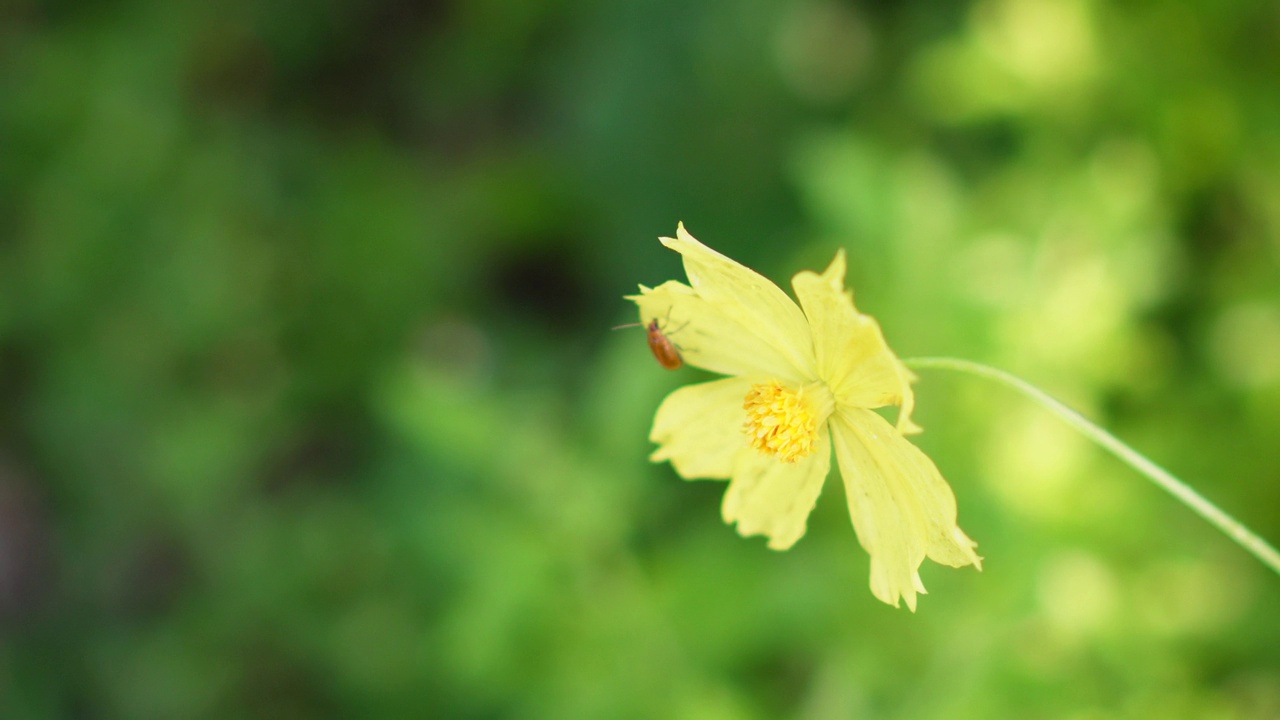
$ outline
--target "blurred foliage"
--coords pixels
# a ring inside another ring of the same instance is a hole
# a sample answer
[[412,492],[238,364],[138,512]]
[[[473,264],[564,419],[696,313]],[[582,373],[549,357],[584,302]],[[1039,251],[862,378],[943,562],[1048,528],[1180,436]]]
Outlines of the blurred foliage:
[[916,615],[875,602],[837,482],[831,483],[798,547],[778,554],[720,524],[720,483],[683,483],[646,459],[648,422],[665,391],[703,376],[659,369],[638,330],[607,332],[634,317],[621,295],[680,275],[677,259],[654,241],[682,219],[701,240],[780,281],[846,247],[861,308],[879,317],[900,355],[954,354],[1016,371],[1102,422],[1274,541],[1280,537],[1280,12],[1274,2],[979,0],[967,3],[459,1],[194,3],[0,1],[0,718],[456,717],[583,718],[1280,718],[1280,581],[1197,518],[1023,400],[980,380],[931,371],[918,383],[921,442],[957,489],[961,524],[981,545],[984,573],[924,567],[929,594]]

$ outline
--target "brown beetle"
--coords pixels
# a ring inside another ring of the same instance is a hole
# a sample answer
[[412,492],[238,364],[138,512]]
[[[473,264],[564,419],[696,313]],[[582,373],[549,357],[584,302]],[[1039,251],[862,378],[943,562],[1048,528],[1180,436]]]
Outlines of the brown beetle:
[[684,364],[679,348],[663,330],[658,319],[654,318],[651,322],[646,325],[639,323],[632,323],[613,327],[614,330],[631,327],[645,327],[649,346],[655,358],[663,368],[670,370],[679,369]]
[[646,328],[648,343],[653,354],[661,366],[671,371],[680,368],[684,363],[678,348],[662,330],[659,325],[659,321],[655,317]]

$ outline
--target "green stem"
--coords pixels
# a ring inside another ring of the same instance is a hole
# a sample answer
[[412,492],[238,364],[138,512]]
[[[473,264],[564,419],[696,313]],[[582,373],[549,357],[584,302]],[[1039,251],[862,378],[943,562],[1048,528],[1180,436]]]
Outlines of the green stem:
[[1182,502],[1274,571],[1280,574],[1280,553],[1266,541],[1174,476],[1078,413],[1020,378],[998,369],[965,360],[941,357],[910,358],[904,361],[910,367],[944,369],[965,372],[998,381],[1027,395],[1086,436],[1109,451]]

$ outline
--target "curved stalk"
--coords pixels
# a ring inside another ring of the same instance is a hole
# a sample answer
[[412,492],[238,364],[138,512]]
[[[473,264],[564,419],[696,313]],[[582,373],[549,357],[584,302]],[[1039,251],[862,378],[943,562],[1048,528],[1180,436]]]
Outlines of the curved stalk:
[[1280,553],[1265,540],[1201,495],[1185,483],[1103,429],[1033,385],[1007,372],[975,362],[945,357],[908,358],[904,363],[915,368],[947,369],[976,375],[997,381],[1022,393],[1037,402],[1071,426],[1165,490],[1278,574],[1280,574]]

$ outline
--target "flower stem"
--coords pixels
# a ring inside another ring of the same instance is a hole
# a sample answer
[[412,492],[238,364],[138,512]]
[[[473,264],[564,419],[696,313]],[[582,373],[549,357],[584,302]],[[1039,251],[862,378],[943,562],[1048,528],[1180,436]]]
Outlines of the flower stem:
[[1270,544],[1173,475],[1122,442],[1113,435],[1026,381],[999,369],[966,360],[942,357],[925,357],[904,360],[906,364],[915,368],[945,369],[968,373],[995,380],[1023,393],[1043,406],[1087,437],[1106,449],[1179,500],[1270,568],[1280,575],[1280,553]]

